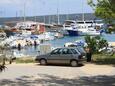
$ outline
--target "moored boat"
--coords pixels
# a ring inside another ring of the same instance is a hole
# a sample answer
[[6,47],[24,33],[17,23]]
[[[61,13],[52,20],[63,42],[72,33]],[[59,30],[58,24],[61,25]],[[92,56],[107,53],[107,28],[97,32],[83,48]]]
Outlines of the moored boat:
[[78,36],[78,30],[76,26],[76,21],[70,20],[66,20],[64,24],[64,30],[67,31],[69,36]]

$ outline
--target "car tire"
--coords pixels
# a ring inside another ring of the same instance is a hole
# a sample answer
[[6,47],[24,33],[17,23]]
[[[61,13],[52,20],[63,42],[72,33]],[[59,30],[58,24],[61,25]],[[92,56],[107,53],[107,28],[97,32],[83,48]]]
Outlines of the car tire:
[[48,62],[44,59],[42,59],[38,62],[40,62],[40,65],[46,65],[47,63]]
[[78,61],[74,60],[71,60],[70,63],[71,66],[74,67],[78,66]]

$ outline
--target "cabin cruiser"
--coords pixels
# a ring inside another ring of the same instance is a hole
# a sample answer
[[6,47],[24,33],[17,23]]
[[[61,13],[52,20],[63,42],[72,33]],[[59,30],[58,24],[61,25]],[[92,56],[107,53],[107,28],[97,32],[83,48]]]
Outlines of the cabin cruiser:
[[65,31],[67,31],[68,35],[71,36],[78,36],[78,30],[76,25],[76,21],[70,20],[66,20],[63,26]]
[[96,30],[96,23],[95,25],[93,21],[77,21],[77,28],[79,32],[78,34],[81,35],[100,35],[101,33],[100,32]]
[[76,21],[78,22],[71,20],[67,20],[66,22],[65,20],[64,29],[65,30],[68,32],[69,36],[75,36],[88,35],[100,35],[100,32],[98,31],[96,31],[94,23],[90,21],[78,21],[80,22]]

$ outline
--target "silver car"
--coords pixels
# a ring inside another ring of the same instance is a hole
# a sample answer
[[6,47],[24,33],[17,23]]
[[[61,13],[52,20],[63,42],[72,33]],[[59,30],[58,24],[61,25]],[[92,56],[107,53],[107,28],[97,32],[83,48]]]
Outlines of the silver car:
[[37,56],[35,60],[36,61],[40,63],[41,65],[45,65],[49,63],[52,64],[69,64],[74,67],[77,66],[78,66],[79,62],[80,64],[82,60],[84,60],[82,57],[81,53],[75,48],[69,47],[65,47],[63,48],[59,48],[55,49],[49,53],[44,55]]

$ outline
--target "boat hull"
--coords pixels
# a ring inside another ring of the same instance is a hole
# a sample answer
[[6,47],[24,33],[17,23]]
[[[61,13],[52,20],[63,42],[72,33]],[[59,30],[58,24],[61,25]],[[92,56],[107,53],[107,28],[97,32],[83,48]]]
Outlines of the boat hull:
[[84,32],[78,31],[78,35],[81,36],[89,35],[93,36],[97,36],[102,34],[99,32]]
[[71,30],[67,30],[69,36],[78,36],[78,31]]

